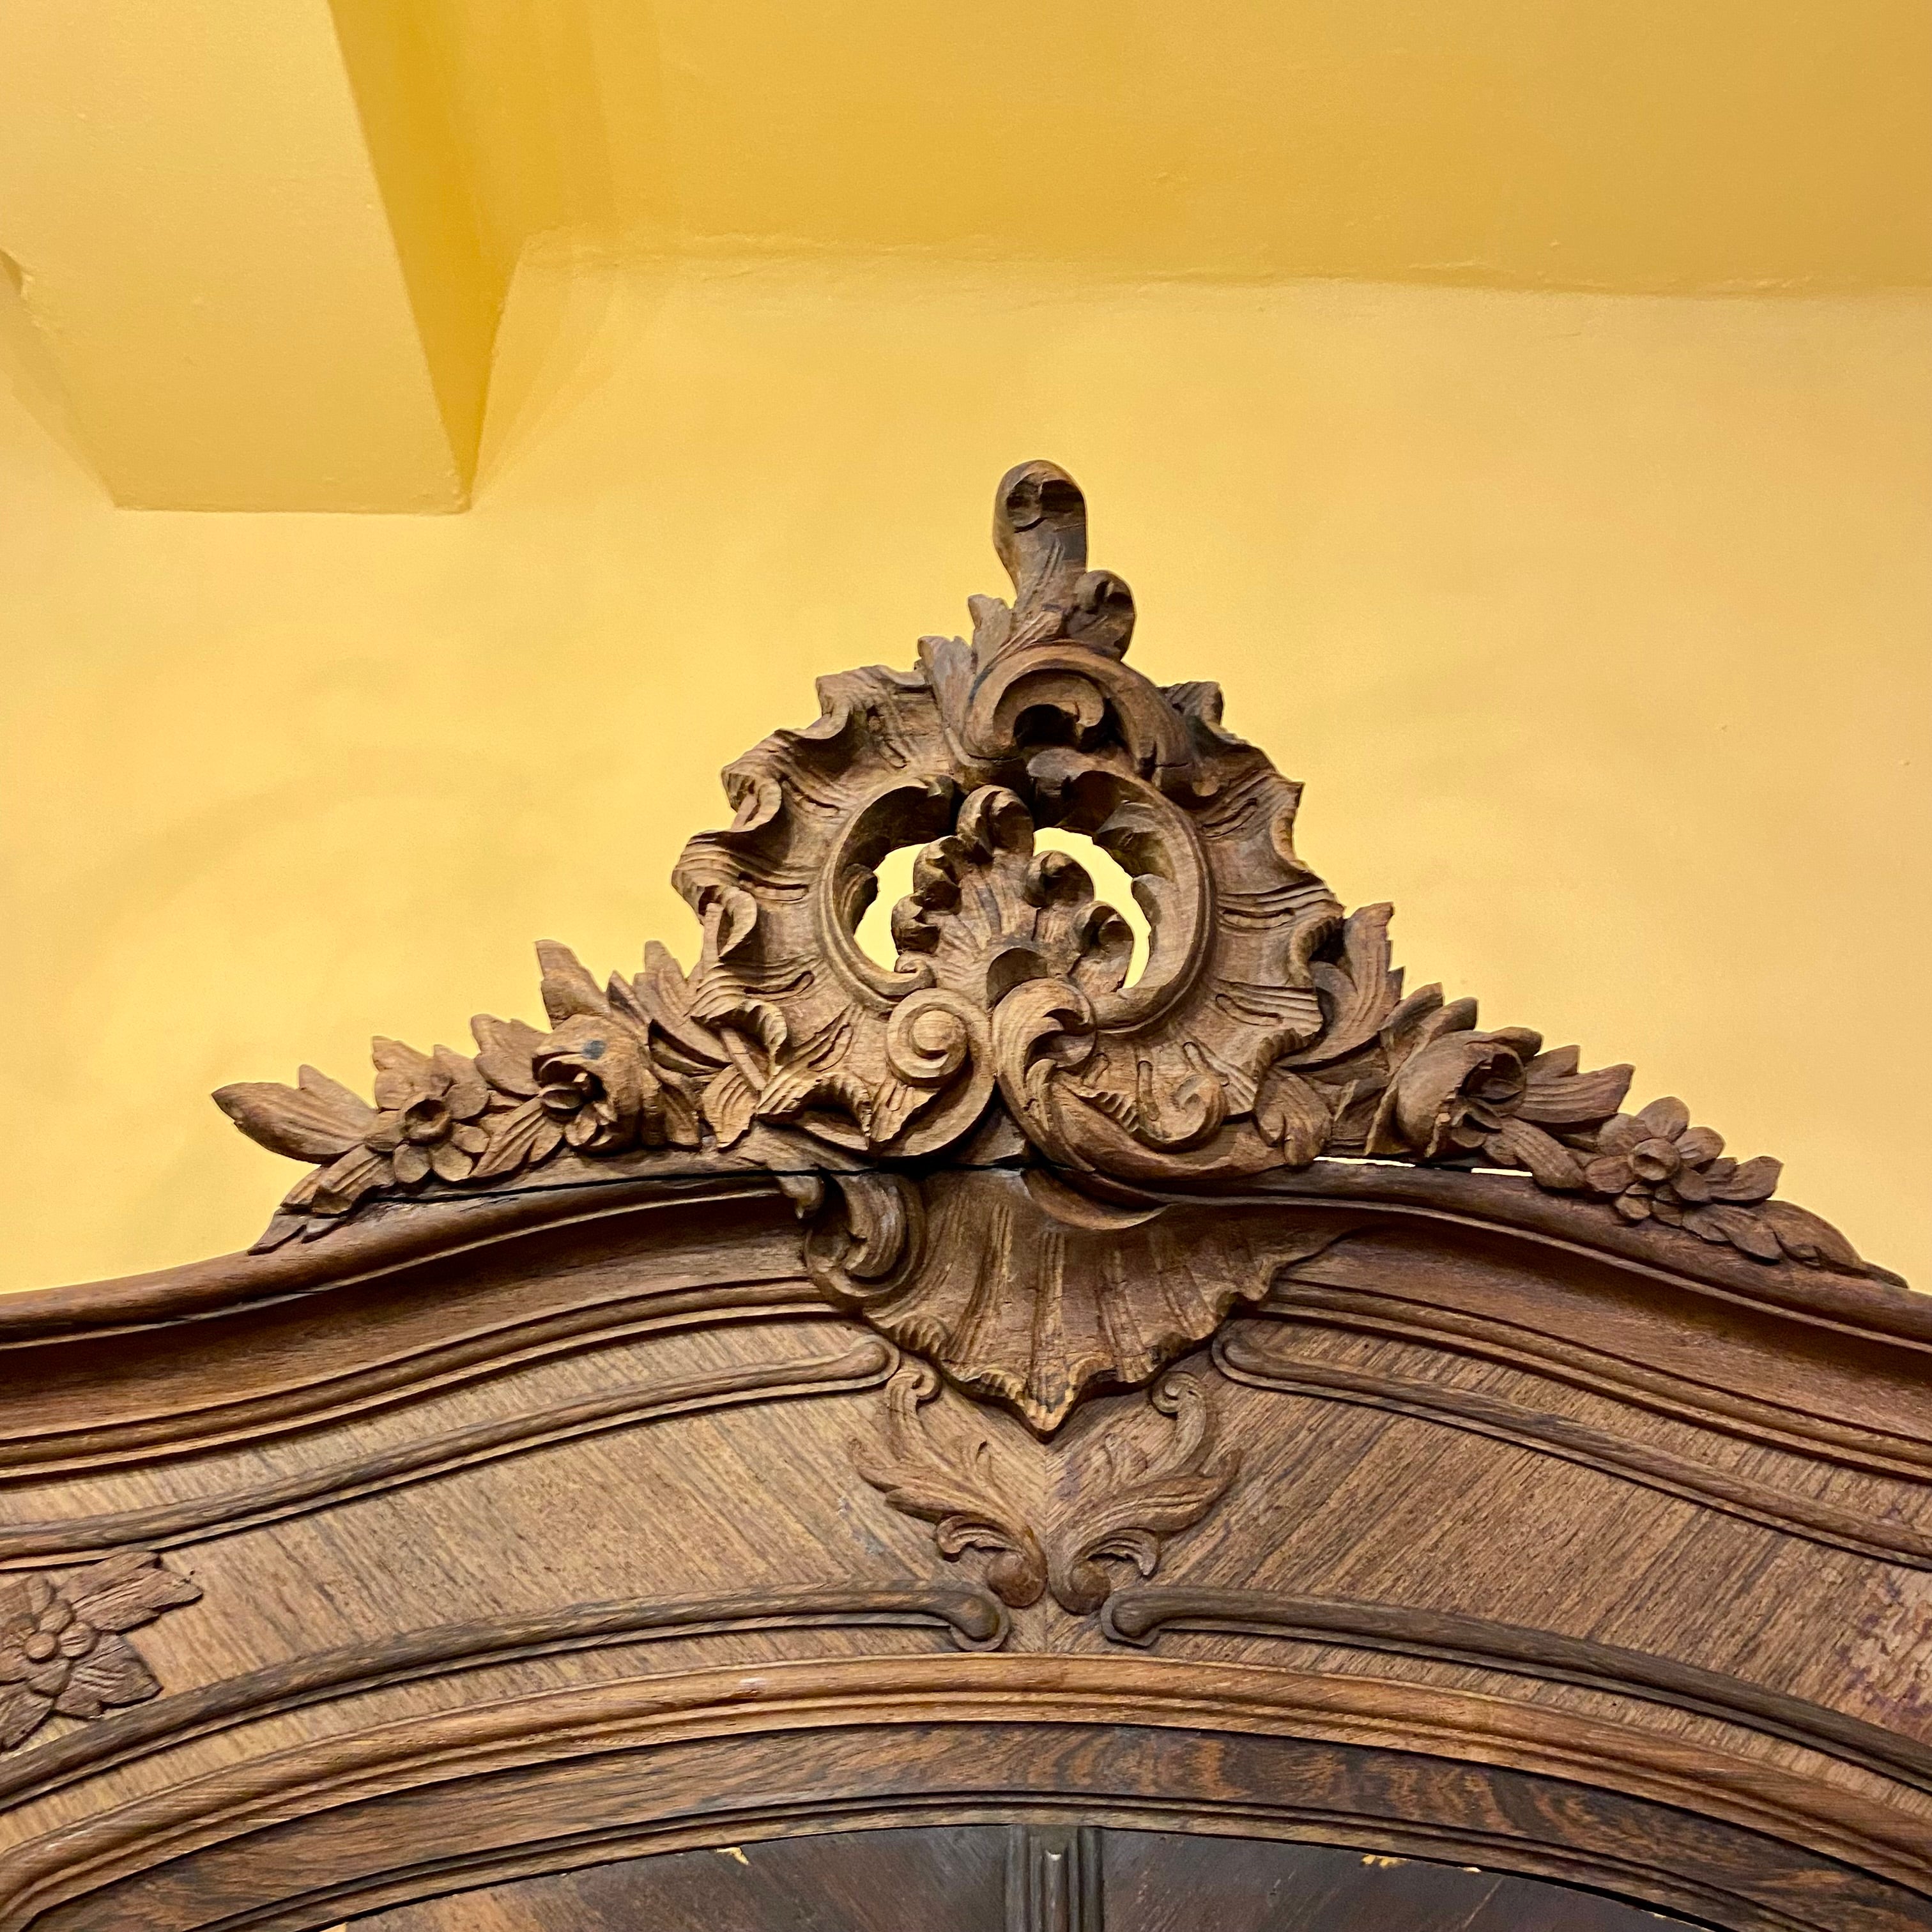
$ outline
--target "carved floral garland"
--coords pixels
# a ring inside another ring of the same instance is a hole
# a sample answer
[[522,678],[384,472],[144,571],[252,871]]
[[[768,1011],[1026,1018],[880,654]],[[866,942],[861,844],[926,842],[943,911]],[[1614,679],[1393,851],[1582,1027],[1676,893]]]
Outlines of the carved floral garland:
[[[1214,686],[1156,687],[1124,664],[1134,608],[1119,578],[1086,568],[1084,501],[1064,472],[1038,462],[1009,472],[996,497],[994,538],[1016,596],[971,599],[974,639],[925,638],[916,670],[863,669],[820,680],[819,721],[768,738],[724,773],[734,823],[690,842],[674,878],[704,928],[700,959],[690,976],[653,942],[639,974],[598,985],[564,946],[538,946],[548,1028],[479,1016],[473,1055],[376,1040],[374,1106],[309,1066],[296,1085],[239,1084],[215,1096],[243,1131],[276,1151],[319,1164],[290,1192],[261,1245],[322,1233],[370,1198],[503,1187],[540,1166],[559,1176],[639,1149],[700,1151],[781,1172],[816,1220],[814,1274],[830,1294],[1048,1427],[1106,1365],[1072,1376],[1066,1402],[1018,1396],[928,1310],[880,1319],[874,1287],[915,1263],[919,1177],[938,1167],[1024,1161],[1057,1178],[1040,1210],[1054,1225],[1094,1227],[1092,1215],[1311,1164],[1326,1154],[1524,1172],[1539,1186],[1772,1263],[1862,1269],[1844,1237],[1813,1214],[1774,1199],[1778,1162],[1736,1160],[1672,1098],[1622,1112],[1631,1069],[1588,1070],[1526,1028],[1480,1029],[1474,1001],[1404,988],[1389,956],[1388,905],[1345,911],[1292,844],[1299,788],[1222,727]],[[1128,929],[1076,861],[1034,844],[1042,824],[1087,833],[1127,870],[1152,929],[1146,970],[1130,986]],[[887,852],[920,844],[910,894],[893,910],[894,967],[874,962],[854,937]],[[1210,1330],[1226,1307],[1178,1319],[1152,1355],[1166,1358]]]

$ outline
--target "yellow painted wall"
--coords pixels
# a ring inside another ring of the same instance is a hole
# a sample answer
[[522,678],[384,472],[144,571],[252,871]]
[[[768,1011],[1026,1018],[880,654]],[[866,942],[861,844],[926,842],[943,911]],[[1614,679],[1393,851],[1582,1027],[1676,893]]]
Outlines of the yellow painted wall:
[[525,261],[500,338],[475,508],[455,518],[131,513],[112,510],[58,436],[58,412],[18,349],[0,386],[0,620],[4,692],[4,1282],[16,1286],[152,1267],[245,1243],[296,1170],[243,1141],[202,1096],[224,1080],[288,1077],[300,1059],[358,1078],[371,1031],[460,1043],[472,1012],[536,1012],[532,939],[566,938],[599,969],[633,962],[652,935],[691,957],[694,928],[665,878],[685,836],[722,818],[716,770],[773,724],[810,718],[813,675],[866,662],[909,662],[920,632],[961,624],[968,592],[1000,587],[985,532],[992,482],[1014,460],[1046,454],[1074,470],[1094,506],[1094,559],[1130,578],[1142,612],[1135,658],[1156,678],[1220,677],[1232,722],[1308,783],[1300,844],[1350,902],[1390,896],[1411,974],[1481,996],[1485,1016],[1639,1064],[1641,1094],[1679,1091],[1742,1152],[1782,1154],[1790,1195],[1838,1221],[1875,1257],[1932,1282],[1932,1240],[1917,1104],[1932,1069],[1916,992],[1928,934],[1928,739],[1932,734],[1932,296],[1699,299],[1333,283],[1156,282],[912,262],[711,260],[578,266],[559,249]]

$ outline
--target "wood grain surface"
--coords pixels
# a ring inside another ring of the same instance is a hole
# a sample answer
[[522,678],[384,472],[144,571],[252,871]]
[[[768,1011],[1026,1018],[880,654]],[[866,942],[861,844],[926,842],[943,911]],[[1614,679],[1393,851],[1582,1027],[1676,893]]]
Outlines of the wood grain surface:
[[1274,1841],[1085,1828],[964,1826],[890,1829],[732,1846],[635,1860],[512,1883],[488,1894],[465,1893],[356,1920],[345,1932],[1658,1932],[1661,1915],[1550,1882],[1474,1869]]
[[[974,599],[973,638],[927,638],[916,667],[823,680],[818,722],[765,740],[726,772],[734,822],[688,847],[677,880],[704,933],[690,973],[662,950],[601,982],[561,945],[540,948],[544,1028],[481,1016],[473,1053],[378,1040],[372,1100],[316,1072],[223,1090],[244,1130],[310,1165],[254,1252],[160,1274],[0,1300],[0,1932],[592,1932],[640,1923],[1091,1932],[1206,1924],[1346,1932],[1629,1932],[1650,1913],[1729,1932],[1926,1932],[1932,1925],[1932,1311],[1669,1097],[1625,1109],[1630,1068],[1594,1069],[1395,968],[1387,906],[1346,911],[1293,848],[1298,788],[1222,728],[1211,686],[1155,686],[1126,664],[1133,603],[1119,578],[1086,566],[1084,500],[1064,471],[1035,463],[1002,479],[994,527],[1014,598]],[[1130,871],[1153,928],[1144,970],[1089,877],[1035,832],[1089,835]],[[886,854],[920,847],[887,966],[855,938]]]

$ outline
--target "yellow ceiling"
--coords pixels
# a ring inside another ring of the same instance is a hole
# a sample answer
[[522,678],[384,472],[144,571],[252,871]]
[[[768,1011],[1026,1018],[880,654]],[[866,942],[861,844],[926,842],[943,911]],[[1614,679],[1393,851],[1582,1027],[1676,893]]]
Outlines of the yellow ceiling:
[[7,0],[0,23],[0,341],[21,339],[115,501],[158,508],[452,510],[467,502],[502,304],[526,246],[540,236],[633,254],[921,256],[1059,278],[1246,280],[1323,278],[1654,294],[1834,294],[1932,285],[1932,0]]
[[1061,262],[1130,274],[1361,278],[1653,292],[1877,288],[1932,282],[1932,8],[1922,0],[414,0],[494,248],[510,252],[532,231],[562,226],[644,234],[684,244],[928,250]]

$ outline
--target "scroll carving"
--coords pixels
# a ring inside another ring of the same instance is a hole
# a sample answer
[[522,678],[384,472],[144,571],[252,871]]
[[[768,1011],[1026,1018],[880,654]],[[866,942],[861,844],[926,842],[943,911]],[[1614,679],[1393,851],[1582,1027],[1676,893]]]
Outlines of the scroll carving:
[[42,1574],[29,1575],[10,1584],[0,1598],[0,1750],[16,1748],[55,1714],[83,1719],[100,1718],[109,1708],[139,1703],[158,1695],[161,1685],[124,1633],[150,1622],[169,1608],[196,1602],[202,1593],[193,1582],[169,1570],[150,1552],[123,1552],[57,1582]]
[[1023,1609],[1049,1592],[1061,1608],[1078,1616],[1096,1612],[1115,1587],[1108,1564],[1129,1564],[1144,1580],[1156,1574],[1166,1540],[1197,1523],[1228,1490],[1239,1470],[1239,1454],[1217,1444],[1214,1415],[1202,1378],[1172,1370],[1149,1394],[1150,1407],[1174,1422],[1166,1440],[1150,1456],[1117,1425],[1066,1468],[1054,1449],[1036,1448],[1030,1470],[1000,1458],[986,1432],[934,1415],[940,1383],[929,1366],[913,1361],[897,1372],[886,1388],[887,1418],[879,1442],[853,1445],[859,1474],[902,1513],[934,1523],[936,1546],[950,1560],[977,1551],[988,1556],[985,1583],[1006,1604]]
[[[778,1174],[810,1217],[813,1275],[827,1294],[1046,1430],[1090,1388],[1144,1383],[1218,1323],[1228,1306],[1154,1321],[1126,1275],[1099,1282],[1046,1256],[1079,1250],[1078,1232],[1149,1216],[1148,1251],[1163,1240],[1154,1213],[1172,1200],[1336,1156],[1516,1171],[1593,1216],[1730,1248],[1764,1264],[1866,1271],[1837,1230],[1774,1196],[1778,1162],[1736,1160],[1673,1099],[1623,1112],[1630,1068],[1590,1069],[1526,1028],[1482,1028],[1474,1000],[1406,987],[1391,959],[1387,904],[1347,912],[1293,847],[1298,788],[1223,726],[1215,686],[1156,686],[1125,664],[1135,607],[1120,578],[1087,566],[1084,500],[1064,471],[1036,462],[1010,472],[996,494],[994,536],[1015,596],[971,598],[972,638],[926,638],[913,670],[866,668],[820,680],[819,720],[768,737],[724,772],[733,822],[688,843],[674,877],[704,932],[690,973],[653,943],[639,974],[599,983],[560,945],[538,946],[547,1027],[479,1016],[473,1054],[377,1040],[374,1105],[310,1067],[296,1085],[240,1084],[215,1096],[244,1132],[315,1167],[289,1194],[262,1244],[322,1234],[370,1202],[520,1185],[528,1173],[589,1179],[614,1158],[637,1171],[719,1161]],[[934,1276],[908,1302],[920,1229],[956,1211],[942,1172],[1000,1166],[1038,1175],[1039,1226],[1006,1243],[1015,1265],[982,1287],[992,1318],[962,1322],[955,1287]],[[1126,871],[1152,930],[1145,969],[1130,982],[1128,928],[1076,861],[1034,843],[1049,826],[1087,835]],[[918,846],[911,892],[893,910],[894,964],[871,958],[855,937],[889,852]],[[1064,1334],[1013,1316],[1053,1270],[1077,1286]]]

